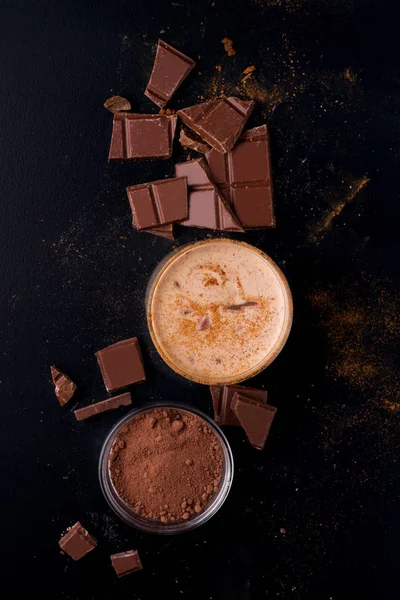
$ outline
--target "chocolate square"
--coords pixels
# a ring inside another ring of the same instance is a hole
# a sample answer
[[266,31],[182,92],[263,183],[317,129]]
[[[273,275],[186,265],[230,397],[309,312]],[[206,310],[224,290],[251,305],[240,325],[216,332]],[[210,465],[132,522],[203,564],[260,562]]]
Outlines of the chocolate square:
[[111,392],[125,388],[135,383],[146,380],[142,356],[137,338],[136,337],[121,341],[97,352],[96,355],[101,371],[104,383],[107,391]]
[[66,534],[59,540],[59,545],[63,551],[76,561],[83,557],[97,546],[97,542],[78,521],[76,524],[69,528]]
[[153,182],[131,186],[126,189],[133,217],[133,223],[137,230],[148,229],[175,222],[181,221],[187,218],[188,212],[187,181],[185,177],[160,180]]
[[118,577],[124,576],[139,570],[143,569],[138,552],[134,550],[129,550],[131,551],[122,552],[114,554],[110,556],[113,567]]
[[221,192],[233,207],[241,223],[247,229],[256,228],[275,227],[275,222],[272,189],[270,151],[267,125],[251,129],[244,133],[231,151],[223,155],[212,149],[205,155],[210,169],[212,177]]
[[169,158],[172,154],[173,141],[177,122],[177,117],[173,116],[159,115],[150,115],[122,112],[114,113],[113,128],[109,157],[109,161],[129,161],[145,159],[152,159]]

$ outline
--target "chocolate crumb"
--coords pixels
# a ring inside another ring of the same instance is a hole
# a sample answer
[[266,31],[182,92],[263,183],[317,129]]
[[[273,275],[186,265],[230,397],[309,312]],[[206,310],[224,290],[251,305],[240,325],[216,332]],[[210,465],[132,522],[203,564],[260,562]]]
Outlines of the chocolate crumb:
[[258,304],[258,302],[250,301],[248,302],[241,303],[239,304],[233,305],[226,307],[226,310],[236,311],[240,311],[242,309],[246,307],[257,306]]

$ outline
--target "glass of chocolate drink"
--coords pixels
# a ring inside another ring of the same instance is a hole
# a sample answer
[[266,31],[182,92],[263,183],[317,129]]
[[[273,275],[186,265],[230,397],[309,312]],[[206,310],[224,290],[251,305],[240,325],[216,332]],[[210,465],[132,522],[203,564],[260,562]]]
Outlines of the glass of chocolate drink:
[[117,515],[131,525],[146,532],[162,534],[175,534],[191,530],[205,523],[221,508],[229,493],[233,476],[233,459],[230,447],[222,431],[208,416],[187,405],[171,403],[167,404],[156,403],[130,412],[113,427],[102,448],[99,464],[99,475],[101,487],[106,499]]
[[207,385],[222,385],[235,384],[254,376],[270,364],[283,348],[290,332],[293,315],[292,297],[286,278],[272,259],[260,250],[246,243],[225,238],[218,238],[187,245],[170,254],[160,263],[151,277],[146,294],[146,305],[148,325],[153,342],[164,361],[176,372],[190,380]]

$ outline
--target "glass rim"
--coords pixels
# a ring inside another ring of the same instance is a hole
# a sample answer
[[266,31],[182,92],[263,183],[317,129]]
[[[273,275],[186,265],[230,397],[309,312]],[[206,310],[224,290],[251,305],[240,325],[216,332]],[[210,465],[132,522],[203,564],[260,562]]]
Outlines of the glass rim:
[[[166,364],[175,372],[188,380],[205,385],[235,385],[256,376],[274,361],[285,345],[290,333],[293,321],[293,297],[287,280],[282,271],[272,258],[260,249],[244,241],[223,237],[187,243],[179,248],[168,253],[155,268],[150,278],[146,293],[145,303],[147,323],[152,341],[157,351]],[[257,365],[239,374],[232,377],[219,378],[215,377],[202,378],[190,375],[174,363],[158,341],[152,322],[152,307],[154,295],[158,284],[162,276],[172,263],[180,256],[193,248],[208,244],[222,242],[235,244],[243,246],[257,254],[268,263],[277,278],[282,289],[285,302],[285,317],[281,332],[273,348]]]
[[[232,451],[225,435],[212,418],[196,408],[184,403],[176,402],[153,402],[142,407],[131,410],[116,423],[106,437],[101,449],[98,466],[98,472],[101,489],[106,500],[115,513],[124,521],[135,528],[145,532],[158,534],[171,535],[190,531],[205,523],[218,512],[227,498],[231,488],[234,471],[234,464]],[[116,437],[123,426],[137,415],[155,409],[175,409],[184,411],[194,414],[206,422],[216,436],[221,446],[224,457],[224,469],[220,489],[215,494],[202,512],[185,521],[170,524],[143,518],[137,515],[132,509],[119,495],[112,482],[109,468],[110,458],[110,453]]]

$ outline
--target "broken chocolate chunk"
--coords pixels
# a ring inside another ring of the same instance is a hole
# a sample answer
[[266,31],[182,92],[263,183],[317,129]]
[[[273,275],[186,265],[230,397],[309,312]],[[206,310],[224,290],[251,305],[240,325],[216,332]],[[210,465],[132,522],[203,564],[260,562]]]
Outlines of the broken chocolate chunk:
[[133,216],[133,224],[138,231],[145,229],[159,229],[161,226],[187,219],[188,213],[187,183],[185,177],[175,177],[177,178],[166,179],[128,187],[126,190]]
[[111,555],[110,558],[114,569],[118,577],[124,576],[129,574],[143,569],[138,552],[134,550],[129,550],[131,551],[122,552]]
[[74,384],[70,378],[54,366],[54,365],[50,367],[51,371],[52,379],[55,386],[55,393],[59,401],[60,405],[64,405],[71,399],[75,392],[77,388],[76,384]]
[[182,128],[180,132],[179,142],[184,148],[188,148],[197,152],[203,154],[207,153],[211,148],[207,143],[203,142],[201,138],[194,132],[188,129]]
[[177,121],[177,116],[151,115],[122,112],[116,112],[114,115],[112,136],[109,154],[109,162],[118,161],[152,160],[170,158],[172,154],[173,143]]
[[245,432],[250,443],[257,449],[261,450],[263,449],[276,413],[277,409],[270,405],[260,403],[245,397],[235,392],[231,404],[231,408]]
[[121,406],[126,406],[132,404],[131,397],[131,393],[126,393],[90,405],[74,411],[75,416],[78,421],[82,421],[102,413],[109,412],[115,410]]
[[230,97],[218,100],[201,103],[178,111],[177,114],[184,123],[197,134],[213,148],[218,152],[223,154],[227,152],[232,148],[242,132],[243,128],[252,112],[254,107],[254,102],[250,101],[245,101],[235,97]]
[[240,424],[235,414],[231,408],[233,397],[236,392],[245,397],[264,404],[267,404],[267,392],[263,390],[254,388],[235,385],[230,385],[226,386],[210,386],[210,390],[212,398],[214,411],[214,421],[221,426],[239,426]]
[[153,67],[149,82],[144,94],[160,107],[164,107],[171,98],[177,89],[192,70],[196,63],[191,59],[162,40],[159,39]]
[[60,539],[59,544],[60,548],[67,554],[76,561],[80,559],[97,546],[97,541],[88,532],[79,521],[76,524],[69,528],[66,534]]

